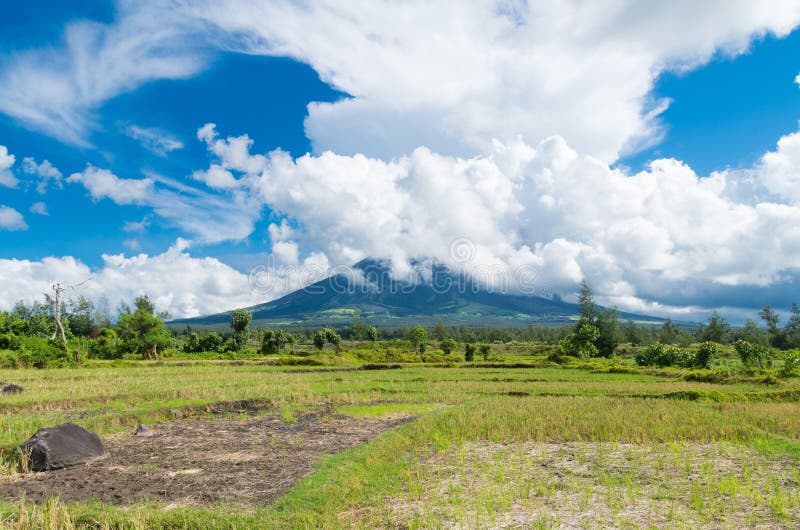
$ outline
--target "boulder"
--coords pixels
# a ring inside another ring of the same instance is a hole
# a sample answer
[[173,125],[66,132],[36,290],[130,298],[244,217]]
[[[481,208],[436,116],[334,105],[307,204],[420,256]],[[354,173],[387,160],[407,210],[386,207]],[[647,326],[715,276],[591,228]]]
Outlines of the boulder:
[[31,438],[20,445],[18,449],[29,456],[29,468],[34,471],[45,471],[63,468],[87,463],[104,457],[105,453],[102,443],[98,435],[72,423],[65,423],[55,427],[39,429]]
[[24,391],[23,387],[13,384],[7,384],[3,383],[0,391],[3,395],[20,393]]
[[147,425],[143,424],[139,424],[135,432],[134,431],[134,436],[141,437],[148,437],[153,436],[153,432],[149,429]]

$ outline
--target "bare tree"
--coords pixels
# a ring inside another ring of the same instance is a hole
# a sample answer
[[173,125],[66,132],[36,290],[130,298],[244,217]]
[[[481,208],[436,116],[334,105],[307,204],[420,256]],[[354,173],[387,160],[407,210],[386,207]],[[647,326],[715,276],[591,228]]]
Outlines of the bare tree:
[[54,313],[55,327],[54,333],[50,340],[55,340],[57,336],[60,337],[62,343],[65,351],[67,350],[67,342],[63,325],[61,321],[61,296],[64,290],[68,288],[71,289],[75,289],[91,280],[92,278],[86,280],[77,284],[64,287],[60,282],[56,282],[52,287],[55,293],[55,309]]

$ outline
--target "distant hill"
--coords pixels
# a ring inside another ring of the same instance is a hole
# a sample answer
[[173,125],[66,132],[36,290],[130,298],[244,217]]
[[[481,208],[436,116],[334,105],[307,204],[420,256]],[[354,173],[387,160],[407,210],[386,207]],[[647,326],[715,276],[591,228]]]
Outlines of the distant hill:
[[[388,263],[367,259],[353,266],[354,274],[337,274],[275,300],[248,308],[253,312],[253,325],[286,327],[337,326],[349,325],[356,311],[366,323],[382,327],[400,327],[414,324],[431,325],[441,321],[448,326],[481,326],[526,327],[530,325],[565,325],[574,322],[578,314],[578,306],[559,299],[492,292],[480,288],[468,277],[454,274],[440,266],[431,270],[432,281],[413,282],[393,280]],[[227,326],[232,311],[212,315],[171,321],[170,326]],[[621,312],[621,318],[655,324],[663,321],[658,318]]]

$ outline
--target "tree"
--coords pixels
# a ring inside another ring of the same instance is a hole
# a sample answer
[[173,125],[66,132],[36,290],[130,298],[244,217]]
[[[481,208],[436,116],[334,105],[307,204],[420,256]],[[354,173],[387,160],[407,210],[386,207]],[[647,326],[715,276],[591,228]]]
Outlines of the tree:
[[446,338],[440,342],[440,347],[444,354],[449,355],[457,348],[457,343],[454,339]]
[[678,340],[679,335],[680,331],[677,325],[669,317],[663,324],[660,330],[658,339],[659,343],[664,344],[675,344]]
[[784,329],[785,342],[785,346],[787,349],[796,348],[800,348],[800,308],[795,300],[793,301],[790,316]]
[[597,314],[594,295],[592,290],[586,281],[584,280],[581,284],[578,298],[580,310],[581,319],[590,324],[594,325]]
[[628,319],[622,326],[621,330],[624,341],[629,343],[633,345],[637,345],[642,344],[642,334],[640,330],[636,325],[633,320]]
[[710,316],[706,325],[701,327],[699,331],[698,338],[703,342],[713,342],[721,344],[726,342],[730,330],[730,326],[724,317],[720,316],[718,312],[714,311],[711,316]]
[[378,329],[374,326],[369,326],[367,329],[367,337],[371,342],[376,343],[378,340]]
[[432,332],[432,336],[435,340],[442,341],[449,337],[443,323],[440,319],[434,327]]
[[275,333],[271,330],[265,330],[263,334],[262,341],[262,349],[261,347],[262,354],[268,355],[271,354],[278,354],[278,343],[275,337]]
[[326,341],[332,345],[333,345],[336,351],[340,351],[341,341],[341,337],[332,327],[325,328],[325,333]]
[[773,309],[768,305],[763,307],[759,314],[759,315],[766,324],[770,338],[770,344],[774,347],[780,349],[785,349],[786,337],[784,331],[779,328],[780,317],[774,309]]
[[479,346],[479,350],[482,356],[484,361],[487,361],[489,356],[491,352],[491,346],[488,344],[482,344]]
[[586,322],[580,322],[575,331],[563,339],[559,344],[559,348],[564,354],[576,357],[583,358],[582,359],[594,356],[599,352],[595,344],[599,336],[599,331],[597,327]]
[[597,313],[596,326],[598,330],[598,336],[594,343],[600,356],[610,358],[613,354],[620,341],[620,337],[618,321],[618,311],[614,308],[610,308]]
[[313,344],[317,350],[323,350],[327,341],[327,336],[324,330],[319,330],[314,333],[313,338]]
[[747,319],[744,325],[740,328],[733,331],[734,342],[737,340],[742,340],[754,344],[764,345],[765,346],[769,344],[769,335],[764,329],[759,327],[756,321],[752,319]]
[[117,326],[117,332],[123,352],[136,353],[147,359],[156,359],[158,355],[158,348],[169,345],[171,338],[171,333],[165,326],[160,316],[154,315],[154,306],[148,297],[144,295],[136,298],[135,305],[136,309],[132,312],[128,311],[119,315]]
[[465,345],[465,361],[470,362],[474,361],[474,356],[476,352],[476,346],[473,344],[468,343],[466,344]]
[[414,351],[420,353],[424,353],[425,344],[426,340],[426,330],[421,326],[415,325],[408,331],[407,338],[411,344]]
[[252,313],[246,309],[235,309],[231,315],[230,326],[233,330],[233,340],[237,350],[242,350],[246,345],[249,338],[249,326],[252,320]]

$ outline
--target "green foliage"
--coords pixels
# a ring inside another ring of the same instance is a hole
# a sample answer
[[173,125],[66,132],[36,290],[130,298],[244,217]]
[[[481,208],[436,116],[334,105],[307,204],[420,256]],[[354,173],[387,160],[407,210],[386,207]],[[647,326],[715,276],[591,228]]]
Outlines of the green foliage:
[[658,338],[658,342],[662,344],[674,344],[677,342],[680,335],[680,330],[676,324],[669,317],[663,324],[660,330]]
[[[643,351],[636,355],[636,363],[640,366],[656,366],[661,367],[674,366],[686,368],[698,367],[702,359],[688,350],[671,345],[667,345],[659,343],[648,347]],[[703,356],[713,354],[713,351],[707,346],[703,351]]]
[[447,338],[442,340],[440,344],[441,349],[445,355],[449,355],[455,351],[458,345],[454,339]]
[[726,319],[720,316],[718,312],[714,311],[708,320],[707,324],[701,326],[698,330],[698,339],[704,342],[712,342],[720,344],[727,342],[727,338],[730,332],[730,327]]
[[491,352],[491,346],[488,344],[480,344],[479,347],[480,354],[482,355],[484,361],[487,361]]
[[424,353],[425,349],[426,335],[426,330],[422,326],[416,325],[409,330],[407,336],[407,340],[411,343],[413,350],[420,353]]
[[595,342],[599,336],[599,329],[587,321],[582,317],[581,321],[577,324],[574,332],[562,340],[559,344],[559,348],[563,354],[584,359],[597,355],[598,351]]
[[734,343],[734,347],[745,367],[750,368],[764,368],[772,365],[772,361],[769,349],[763,346],[755,344],[751,344],[743,340],[739,340]]
[[608,358],[612,357],[620,341],[620,337],[618,321],[619,314],[617,310],[613,308],[609,308],[597,313],[596,324],[598,331],[598,336],[594,343],[597,349],[597,355]]
[[787,354],[780,372],[782,376],[787,377],[797,376],[800,375],[800,352],[796,351],[792,351]]
[[367,331],[367,339],[374,343],[378,341],[379,336],[378,329],[374,326],[368,326]]
[[89,341],[88,350],[90,358],[107,359],[114,359],[120,357],[120,352],[117,347],[117,333],[112,329],[106,328],[102,328],[99,332],[97,337]]
[[[271,330],[265,330],[263,334],[262,342],[261,353],[265,355],[270,355],[277,354],[279,351],[278,342],[275,337],[275,333]],[[324,341],[323,344],[324,347]]]
[[341,337],[332,327],[326,327],[325,330],[326,342],[334,346],[337,351],[340,350],[341,342]]
[[694,366],[701,368],[710,368],[710,364],[712,357],[717,353],[717,346],[714,342],[706,341],[699,346],[695,354],[695,359]]
[[469,362],[473,362],[476,351],[476,347],[474,344],[468,343],[466,344],[465,345],[465,361]]
[[122,353],[129,353],[138,354],[147,359],[154,359],[158,357],[158,349],[168,346],[171,342],[171,335],[169,330],[165,327],[162,319],[154,314],[154,306],[146,295],[137,298],[135,302],[136,311],[130,312],[124,312],[119,315],[117,326],[117,334],[119,338],[119,347]]
[[239,351],[245,348],[250,337],[250,332],[249,327],[252,320],[252,313],[246,309],[236,309],[231,313],[230,326],[233,331],[233,341],[235,348]]
[[324,330],[319,330],[314,333],[313,338],[313,343],[316,349],[319,350],[323,350],[327,341],[327,336]]

